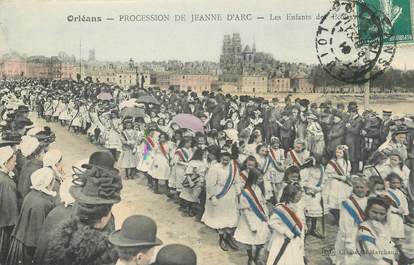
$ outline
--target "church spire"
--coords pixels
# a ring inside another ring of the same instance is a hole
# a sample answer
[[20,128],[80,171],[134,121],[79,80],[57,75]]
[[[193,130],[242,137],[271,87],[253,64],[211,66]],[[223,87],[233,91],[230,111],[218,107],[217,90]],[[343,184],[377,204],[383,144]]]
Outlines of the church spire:
[[253,39],[253,43],[252,52],[256,53],[254,52],[256,52],[255,42],[255,38]]

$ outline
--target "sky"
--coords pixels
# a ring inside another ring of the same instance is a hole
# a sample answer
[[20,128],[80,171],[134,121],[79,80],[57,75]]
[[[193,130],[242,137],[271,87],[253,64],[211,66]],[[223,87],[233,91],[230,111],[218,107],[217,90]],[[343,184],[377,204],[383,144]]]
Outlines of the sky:
[[[81,50],[82,57],[87,58],[88,50],[94,48],[97,60],[126,61],[132,58],[136,61],[156,61],[176,59],[186,61],[204,60],[219,61],[224,34],[240,33],[243,45],[255,43],[257,51],[270,53],[278,60],[288,62],[302,62],[310,64],[317,64],[315,45],[315,36],[319,21],[315,16],[325,14],[331,6],[330,0],[295,0],[221,1],[217,0],[205,1],[196,0],[190,1],[179,0],[103,1],[10,1],[2,0],[0,4],[0,55],[12,49],[28,55],[56,55],[60,50],[78,58]],[[414,46],[406,46],[398,47],[392,66],[398,68],[414,69]],[[127,15],[150,15],[153,14],[170,14],[170,22],[121,22],[119,17]],[[226,21],[190,22],[192,14],[221,14]],[[68,22],[69,15],[76,16],[80,15],[101,17],[103,21],[99,23],[77,22]],[[263,20],[243,21],[227,21],[227,14],[250,14],[254,17],[263,16]],[[286,21],[287,14],[311,15],[313,19],[305,21]],[[184,14],[188,20],[182,22],[173,21],[175,14]],[[270,20],[270,16],[281,16],[281,20]],[[114,18],[111,22],[105,18]]]

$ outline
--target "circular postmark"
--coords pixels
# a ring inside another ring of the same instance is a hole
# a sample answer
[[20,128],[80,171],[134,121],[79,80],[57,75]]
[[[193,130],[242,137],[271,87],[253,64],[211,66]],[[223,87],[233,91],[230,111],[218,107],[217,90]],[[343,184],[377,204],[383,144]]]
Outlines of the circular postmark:
[[364,3],[358,1],[344,0],[335,0],[331,9],[328,13],[323,16],[318,26],[316,37],[316,49],[318,59],[324,70],[332,77],[347,83],[362,83],[375,78],[386,70],[390,66],[396,50],[396,43],[388,41],[392,35],[392,25],[389,19],[382,13],[378,10],[373,11]]

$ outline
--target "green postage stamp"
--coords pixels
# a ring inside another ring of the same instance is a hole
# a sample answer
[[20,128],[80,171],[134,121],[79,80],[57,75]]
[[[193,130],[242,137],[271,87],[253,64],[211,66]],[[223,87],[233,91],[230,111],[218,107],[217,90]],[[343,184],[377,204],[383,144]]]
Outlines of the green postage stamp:
[[413,38],[412,11],[411,9],[412,5],[411,0],[362,0],[361,2],[365,3],[367,7],[371,9],[383,22],[383,29],[385,37],[384,40],[384,44],[388,44],[395,43],[399,44],[404,43],[413,43]]

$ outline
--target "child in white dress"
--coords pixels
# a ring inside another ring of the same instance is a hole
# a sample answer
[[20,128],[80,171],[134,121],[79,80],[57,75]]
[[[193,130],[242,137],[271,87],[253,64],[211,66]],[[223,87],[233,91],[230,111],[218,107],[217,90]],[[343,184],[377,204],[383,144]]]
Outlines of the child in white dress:
[[386,177],[386,181],[389,183],[389,187],[386,190],[385,197],[388,201],[390,205],[389,224],[390,233],[391,237],[396,245],[400,245],[399,241],[405,237],[404,232],[404,222],[405,216],[409,214],[408,207],[408,202],[406,197],[401,190],[402,184],[402,180],[400,176],[395,173],[391,173]]
[[357,251],[359,255],[351,265],[382,265],[397,264],[395,258],[397,251],[390,237],[387,221],[387,216],[389,209],[389,204],[386,199],[379,197],[372,197],[368,199],[366,210],[366,221],[360,224],[357,236]]
[[351,264],[357,256],[355,255],[357,234],[359,226],[366,219],[364,210],[365,210],[368,198],[368,193],[369,189],[367,180],[360,177],[356,177],[352,179],[353,187],[353,191],[349,198],[345,200],[341,203],[340,208],[339,230],[337,234],[335,246],[336,253],[335,260],[335,265],[344,265]]
[[302,197],[302,190],[298,183],[293,183],[286,186],[283,190],[280,203],[275,206],[272,211],[269,222],[272,232],[272,236],[269,245],[269,253],[266,265],[271,265],[275,264],[282,265],[291,265],[292,261],[296,265],[304,265],[305,263],[304,241],[305,227],[305,218],[303,209],[299,203]]
[[264,245],[267,241],[270,234],[268,226],[268,210],[266,205],[266,201],[261,190],[257,184],[256,185],[260,172],[256,169],[250,169],[248,172],[248,176],[247,181],[241,193],[240,200],[240,215],[239,222],[236,229],[234,237],[238,242],[248,245],[247,253],[248,255],[248,264],[258,264],[261,251]]

